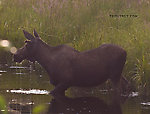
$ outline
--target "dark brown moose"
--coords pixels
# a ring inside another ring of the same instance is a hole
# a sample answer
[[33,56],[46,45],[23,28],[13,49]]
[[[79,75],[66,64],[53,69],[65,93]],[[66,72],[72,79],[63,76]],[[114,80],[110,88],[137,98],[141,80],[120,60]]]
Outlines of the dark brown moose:
[[50,93],[55,96],[58,95],[62,96],[65,95],[65,90],[70,87],[74,86],[83,87],[90,87],[99,85],[103,83],[107,80],[110,79],[112,82],[115,89],[116,91],[119,87],[118,83],[119,84],[122,72],[126,59],[126,51],[121,48],[121,47],[111,44],[104,44],[97,48],[91,50],[80,52],[71,47],[70,47],[66,45],[61,45],[54,47],[51,46],[42,41],[36,31],[34,29],[34,36],[26,31],[24,30],[23,29],[24,35],[28,40],[25,43],[24,47],[21,48],[17,50],[17,51],[14,55],[14,61],[16,62],[20,62],[25,59],[26,59],[32,62],[36,61],[48,72],[50,79],[51,84],[52,84],[57,87]]

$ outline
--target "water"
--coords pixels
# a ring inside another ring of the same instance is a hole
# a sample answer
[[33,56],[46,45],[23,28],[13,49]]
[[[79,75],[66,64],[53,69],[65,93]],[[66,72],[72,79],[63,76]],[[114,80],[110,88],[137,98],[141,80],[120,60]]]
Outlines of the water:
[[[73,88],[69,89],[66,93],[66,95],[72,98],[68,98],[54,99],[49,93],[54,87],[49,83],[49,79],[48,75],[44,72],[42,72],[43,70],[37,71],[39,70],[34,70],[33,71],[31,67],[13,66],[8,66],[4,67],[0,67],[0,95],[4,96],[6,100],[7,104],[7,109],[9,113],[10,114],[32,114],[32,109],[33,111],[36,106],[43,106],[45,107],[43,111],[39,114],[95,114],[150,114],[150,97],[148,98],[145,97],[143,98],[139,96],[138,92],[132,92],[127,99],[125,96],[126,95],[122,95],[121,103],[117,102],[117,100],[113,98],[111,92],[107,90],[97,89],[93,89]],[[1,110],[2,113],[5,110]]]

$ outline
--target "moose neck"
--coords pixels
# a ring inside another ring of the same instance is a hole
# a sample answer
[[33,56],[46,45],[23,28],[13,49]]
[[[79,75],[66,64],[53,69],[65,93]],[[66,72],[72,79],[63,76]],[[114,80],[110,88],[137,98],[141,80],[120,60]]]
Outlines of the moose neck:
[[53,47],[49,45],[48,45],[42,41],[40,41],[39,45],[38,45],[36,50],[37,50],[35,54],[35,58],[38,63],[43,67],[45,67],[43,68],[47,71],[50,71],[47,69],[51,68],[51,63],[53,62],[52,59],[52,51],[54,47]]

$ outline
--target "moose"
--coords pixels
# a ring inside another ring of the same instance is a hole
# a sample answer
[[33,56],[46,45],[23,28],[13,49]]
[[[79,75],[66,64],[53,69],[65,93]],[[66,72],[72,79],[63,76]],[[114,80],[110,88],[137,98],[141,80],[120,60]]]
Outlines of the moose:
[[100,47],[86,51],[80,52],[69,46],[65,45],[51,46],[47,44],[43,41],[41,39],[37,32],[34,29],[33,33],[35,35],[33,35],[28,32],[24,30],[23,29],[24,36],[28,39],[25,41],[25,45],[22,48],[18,49],[16,53],[14,55],[14,61],[19,63],[21,62],[25,59],[30,61],[33,62],[37,61],[47,72],[51,81],[49,82],[55,86],[55,89],[50,93],[54,96],[61,95],[59,96],[64,96],[65,94],[65,90],[66,90],[70,87],[91,87],[99,85],[110,79],[114,88],[114,90],[118,91],[119,87],[120,79],[123,78],[122,73],[123,68],[126,61],[126,55],[127,55],[125,50],[118,46],[113,44],[102,44]]

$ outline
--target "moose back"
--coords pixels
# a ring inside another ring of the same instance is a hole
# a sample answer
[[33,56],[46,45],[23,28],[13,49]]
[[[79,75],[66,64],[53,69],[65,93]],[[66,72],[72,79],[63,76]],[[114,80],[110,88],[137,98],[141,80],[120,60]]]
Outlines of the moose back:
[[51,46],[42,41],[36,31],[34,29],[34,36],[26,31],[24,29],[23,31],[24,35],[28,40],[25,41],[25,45],[21,48],[17,50],[17,51],[14,55],[14,61],[16,62],[20,62],[25,59],[26,59],[32,62],[36,61],[46,70],[49,75],[51,84],[55,85],[55,89],[50,93],[53,95],[65,95],[65,90],[71,86],[86,87],[96,86],[101,84],[105,82],[106,80],[110,79],[112,82],[115,88],[119,88],[119,82],[121,78],[122,71],[126,60],[126,51],[121,48],[121,47],[111,44],[104,44],[97,48],[90,50],[82,52],[77,51],[73,48],[66,45],[61,45],[54,47]]

